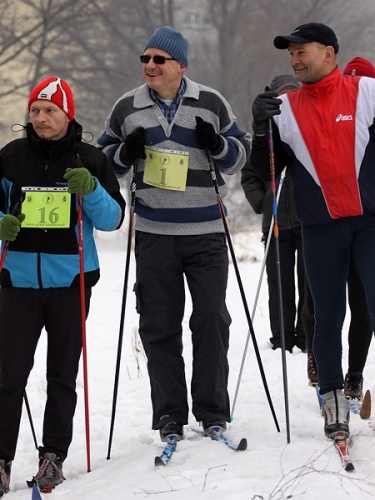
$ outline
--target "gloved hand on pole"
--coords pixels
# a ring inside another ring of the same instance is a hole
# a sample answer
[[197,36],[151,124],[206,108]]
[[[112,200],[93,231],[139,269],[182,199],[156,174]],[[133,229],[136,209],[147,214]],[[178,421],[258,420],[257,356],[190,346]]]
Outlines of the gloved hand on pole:
[[201,149],[209,150],[211,154],[215,155],[220,153],[223,148],[223,141],[220,135],[216,133],[216,132],[212,124],[204,120],[200,117],[196,115],[196,136]]
[[67,168],[65,173],[63,177],[68,180],[68,191],[71,193],[79,193],[85,195],[91,194],[94,190],[96,186],[96,181],[88,170],[83,167],[78,168]]
[[145,131],[143,127],[139,127],[131,133],[126,136],[124,145],[120,152],[120,158],[123,163],[132,165],[137,158],[146,159],[145,150]]
[[0,240],[14,241],[20,231],[21,227],[21,222],[25,219],[25,215],[21,213],[17,216],[9,214],[5,215],[0,221]]
[[253,130],[255,134],[259,135],[263,135],[267,134],[269,129],[268,120],[274,116],[279,115],[281,112],[280,107],[282,100],[278,98],[278,94],[273,91],[267,91],[258,95],[253,102],[252,108],[253,122]]

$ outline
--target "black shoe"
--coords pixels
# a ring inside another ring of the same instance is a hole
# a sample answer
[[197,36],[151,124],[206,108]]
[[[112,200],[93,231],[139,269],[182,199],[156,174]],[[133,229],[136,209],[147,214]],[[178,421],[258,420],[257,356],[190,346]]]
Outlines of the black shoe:
[[[282,348],[281,341],[282,340],[278,340],[270,339],[272,345],[272,349],[275,350],[279,348]],[[285,345],[285,349],[291,353],[293,352],[293,349],[294,345],[293,341],[287,341],[286,339]]]
[[318,375],[316,363],[314,355],[310,350],[307,354],[307,371],[309,382],[310,385],[314,386],[318,385],[319,381],[318,380]]
[[205,433],[209,435],[213,433],[218,434],[222,434],[226,429],[227,428],[226,421],[222,419],[210,419],[202,422],[202,425]]
[[160,437],[162,442],[164,442],[168,441],[168,437],[173,436],[178,441],[182,440],[184,436],[183,427],[184,426],[175,422],[169,422],[169,423],[160,428],[159,431]]
[[49,492],[53,489],[58,485],[62,483],[65,478],[62,472],[62,460],[54,453],[46,452],[43,457],[40,457],[39,462],[39,470],[37,474],[34,478],[41,492]]
[[9,492],[10,475],[12,462],[11,461],[7,463],[2,459],[0,459],[0,497],[2,497],[5,493]]
[[345,397],[350,398],[358,398],[359,400],[363,400],[363,378],[361,372],[354,372],[350,373],[347,373],[345,377],[344,388],[344,393]]

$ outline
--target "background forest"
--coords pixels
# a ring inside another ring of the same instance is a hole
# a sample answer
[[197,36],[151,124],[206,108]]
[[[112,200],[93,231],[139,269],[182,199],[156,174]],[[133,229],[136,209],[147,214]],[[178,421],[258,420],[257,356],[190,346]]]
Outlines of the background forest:
[[[287,52],[274,49],[272,41],[276,35],[289,33],[294,27],[305,22],[315,21],[329,24],[335,31],[340,43],[339,62],[342,69],[353,56],[360,55],[374,61],[373,44],[375,37],[375,0],[119,0],[0,0],[0,147],[23,132],[12,132],[11,126],[16,123],[24,124],[27,120],[26,107],[29,92],[39,80],[51,75],[57,75],[67,80],[74,90],[77,106],[76,118],[96,139],[102,130],[104,121],[116,99],[125,92],[143,83],[139,58],[145,43],[157,26],[170,25],[183,32],[190,42],[189,78],[214,87],[228,99],[241,127],[247,130],[251,129],[251,104],[253,99],[276,74],[291,73]],[[238,175],[230,180],[233,195],[230,202],[235,207],[236,219],[231,220],[232,226],[241,227],[255,218],[242,193]],[[90,133],[84,138],[90,141]]]

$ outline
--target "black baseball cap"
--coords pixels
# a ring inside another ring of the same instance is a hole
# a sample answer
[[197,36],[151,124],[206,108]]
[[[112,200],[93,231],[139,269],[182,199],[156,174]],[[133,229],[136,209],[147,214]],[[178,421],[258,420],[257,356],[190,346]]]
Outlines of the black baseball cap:
[[338,53],[339,49],[337,38],[333,30],[325,24],[312,22],[314,23],[308,23],[301,25],[294,29],[290,35],[274,37],[274,46],[279,49],[287,49],[290,43],[303,43],[318,42],[324,45],[333,47],[336,55]]

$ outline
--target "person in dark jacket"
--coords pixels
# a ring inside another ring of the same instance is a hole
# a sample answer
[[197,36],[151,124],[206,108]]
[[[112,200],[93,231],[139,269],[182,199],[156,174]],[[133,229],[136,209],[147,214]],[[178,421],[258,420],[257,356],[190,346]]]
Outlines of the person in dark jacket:
[[231,318],[226,305],[226,294],[228,274],[228,250],[224,228],[210,169],[215,170],[220,193],[224,201],[227,189],[222,173],[230,175],[242,169],[250,151],[251,141],[250,134],[239,129],[229,104],[217,91],[187,78],[189,42],[181,33],[168,26],[158,27],[146,43],[144,52],[140,57],[145,83],[119,97],[105,123],[105,131],[98,140],[98,144],[109,158],[117,175],[124,175],[133,167],[136,171],[135,232],[136,282],[137,311],[140,315],[139,332],[147,356],[153,409],[152,428],[158,430],[162,441],[184,438],[184,425],[188,423],[189,407],[183,353],[182,323],[185,307],[185,277],[192,300],[192,314],[189,323],[193,348],[193,372],[191,384],[192,411],[197,421],[202,422],[205,433],[224,432],[230,419],[229,397],[227,389],[229,368],[227,356]]
[[374,160],[375,82],[373,78],[357,76],[348,77],[342,74],[337,63],[338,41],[333,29],[321,23],[306,23],[295,28],[290,34],[274,37],[274,47],[288,50],[290,63],[302,85],[300,89],[280,97],[274,92],[263,92],[256,97],[252,107],[254,136],[251,161],[264,180],[269,179],[270,174],[267,168],[269,119],[272,119],[276,176],[287,164],[295,186],[297,213],[301,221],[305,262],[315,310],[314,354],[317,362],[320,392],[324,397],[324,433],[330,439],[345,439],[349,436],[350,404],[343,393],[344,381],[342,366],[342,328],[346,310],[346,288],[351,257],[364,288],[369,311],[373,319],[375,312],[375,263],[373,255],[375,245]]
[[[105,231],[117,230],[123,221],[125,205],[117,180],[104,154],[92,145],[82,143],[82,127],[74,120],[75,106],[72,90],[63,79],[53,76],[42,81],[31,92],[28,103],[30,122],[25,127],[26,137],[17,139],[4,146],[0,153],[0,237],[3,255],[0,283],[0,496],[9,491],[11,465],[15,455],[24,393],[37,345],[42,329],[46,330],[48,341],[46,377],[47,391],[43,427],[43,444],[39,449],[39,470],[34,479],[41,491],[49,491],[63,481],[62,465],[67,456],[72,437],[74,412],[76,407],[76,382],[82,346],[82,314],[87,317],[92,288],[99,279],[99,263],[93,235],[94,228]],[[79,197],[81,202],[84,250],[84,289],[80,289],[80,256],[78,240],[77,207]],[[84,293],[86,311],[81,311],[81,293]]]
[[[276,191],[280,189],[277,210],[277,219],[279,231],[278,238],[281,266],[280,265],[283,305],[283,312],[285,336],[285,348],[292,353],[294,345],[306,352],[306,338],[302,312],[305,299],[306,277],[302,248],[301,225],[296,213],[294,198],[294,188],[290,177],[287,173],[280,186],[280,175],[276,180]],[[281,347],[280,313],[279,309],[277,261],[276,257],[273,221],[273,194],[270,182],[263,181],[248,159],[241,173],[241,184],[247,199],[256,213],[263,214],[262,225],[263,241],[267,242],[270,230],[272,235],[266,258],[266,265],[269,299],[269,313],[272,336],[270,340],[273,350]],[[299,83],[293,76],[285,74],[275,76],[270,85],[270,89],[281,95],[300,87]]]

